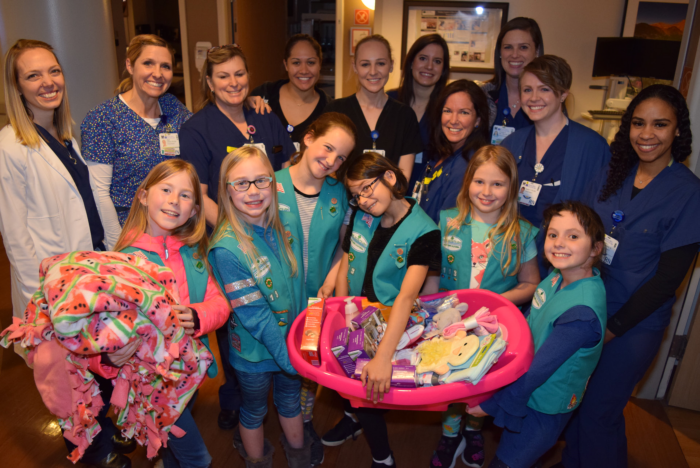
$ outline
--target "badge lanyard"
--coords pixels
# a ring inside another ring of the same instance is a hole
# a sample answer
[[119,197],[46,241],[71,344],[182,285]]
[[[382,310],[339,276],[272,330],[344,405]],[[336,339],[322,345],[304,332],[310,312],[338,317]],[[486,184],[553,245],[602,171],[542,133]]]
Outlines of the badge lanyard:
[[379,132],[375,130],[371,132],[372,144],[372,149],[375,150],[376,150],[376,142],[379,137]]
[[289,134],[290,138],[291,140],[292,138],[292,134],[294,130],[294,127],[290,124],[288,124],[286,129]]
[[503,125],[504,127],[508,126],[507,119],[510,114],[510,109],[507,107],[503,109]]

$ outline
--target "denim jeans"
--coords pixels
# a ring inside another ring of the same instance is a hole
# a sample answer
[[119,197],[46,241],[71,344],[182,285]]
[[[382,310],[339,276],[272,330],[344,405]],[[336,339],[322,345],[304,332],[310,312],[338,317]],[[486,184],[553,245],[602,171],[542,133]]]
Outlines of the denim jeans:
[[181,438],[177,438],[171,434],[168,436],[168,447],[161,450],[161,455],[165,468],[205,468],[209,466],[212,460],[197,426],[192,416],[191,411],[197,396],[196,392],[190,401],[175,424],[187,433]]
[[293,418],[301,413],[300,399],[301,381],[300,376],[291,376],[282,372],[248,373],[236,370],[236,375],[241,389],[242,399],[240,413],[240,423],[247,429],[255,429],[261,426],[267,411],[267,402],[270,386],[274,381],[273,394],[273,400],[280,416],[287,418]]

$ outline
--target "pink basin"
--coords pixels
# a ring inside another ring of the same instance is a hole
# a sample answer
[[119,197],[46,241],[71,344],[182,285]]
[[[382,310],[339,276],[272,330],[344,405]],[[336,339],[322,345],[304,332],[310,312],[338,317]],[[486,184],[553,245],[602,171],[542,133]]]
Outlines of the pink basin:
[[[461,402],[474,406],[486,400],[499,389],[515,381],[528,370],[534,355],[534,346],[529,328],[519,309],[500,295],[484,290],[474,289],[445,292],[423,297],[424,301],[443,297],[450,293],[456,293],[461,301],[470,305],[465,317],[470,316],[483,306],[488,307],[506,331],[508,344],[505,352],[477,385],[460,382],[438,386],[409,389],[392,388],[381,403],[375,405],[366,398],[366,391],[359,381],[346,377],[340,365],[331,351],[331,342],[334,331],[345,326],[344,297],[329,298],[326,302],[326,315],[322,327],[320,345],[321,367],[315,367],[305,361],[299,351],[306,311],[302,312],[292,324],[287,340],[291,363],[299,374],[329,388],[337,391],[355,407],[371,407],[409,410],[444,411],[450,403]],[[354,302],[361,311],[361,298],[355,298]]]

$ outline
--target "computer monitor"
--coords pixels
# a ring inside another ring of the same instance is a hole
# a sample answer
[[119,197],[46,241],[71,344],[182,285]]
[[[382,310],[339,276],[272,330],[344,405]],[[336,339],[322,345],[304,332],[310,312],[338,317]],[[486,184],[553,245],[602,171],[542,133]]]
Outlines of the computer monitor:
[[657,40],[637,38],[619,37],[597,38],[592,77],[598,77],[615,75],[620,76],[629,76],[673,80],[675,73],[681,43],[677,41]]

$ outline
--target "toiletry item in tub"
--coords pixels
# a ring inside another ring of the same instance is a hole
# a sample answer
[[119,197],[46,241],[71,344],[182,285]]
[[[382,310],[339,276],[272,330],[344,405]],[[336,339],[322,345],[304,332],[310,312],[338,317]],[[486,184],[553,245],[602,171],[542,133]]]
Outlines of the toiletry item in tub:
[[325,300],[322,298],[309,298],[308,301],[302,339],[300,348],[303,358],[310,364],[318,368],[321,363],[319,351],[319,345],[321,328],[325,312]]
[[[406,366],[396,365],[392,367],[392,373],[390,386],[397,388],[417,388],[416,370],[415,366]],[[357,360],[353,378],[360,380],[364,366],[371,360],[361,358]]]

